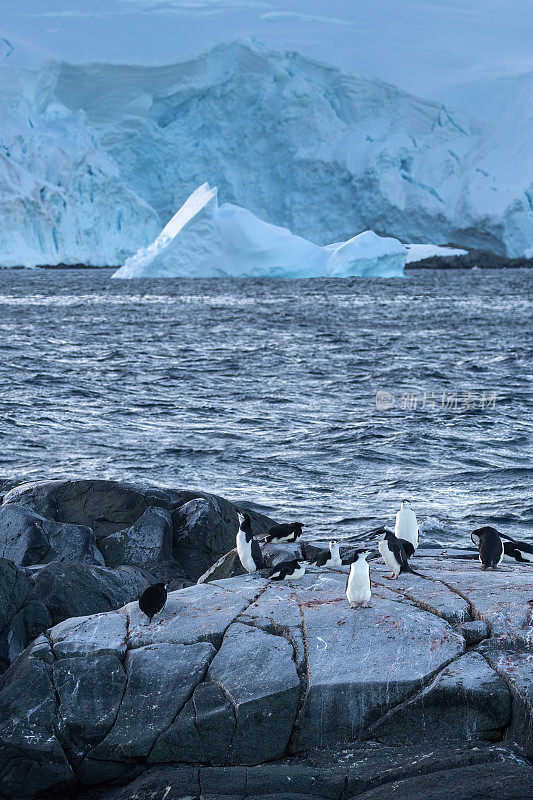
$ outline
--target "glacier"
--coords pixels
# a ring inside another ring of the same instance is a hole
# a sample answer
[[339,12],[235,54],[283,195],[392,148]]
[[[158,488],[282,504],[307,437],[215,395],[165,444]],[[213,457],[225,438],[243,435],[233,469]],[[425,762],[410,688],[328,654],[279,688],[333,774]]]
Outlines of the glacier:
[[74,264],[118,266],[154,239],[184,201],[206,178],[219,187],[224,199],[319,246],[348,239],[355,231],[370,230],[408,242],[450,244],[463,249],[487,249],[514,257],[533,252],[533,181],[524,166],[533,156],[529,126],[519,125],[526,90],[502,109],[498,126],[487,120],[476,121],[437,102],[421,99],[382,81],[344,72],[293,52],[274,52],[255,44],[219,44],[207,52],[176,64],[146,65],[46,61],[27,67],[16,62],[16,45],[0,66],[0,266]]
[[206,183],[195,190],[152,243],[140,249],[114,274],[113,278],[271,277],[292,278],[369,276],[392,277],[402,275],[408,251],[397,239],[379,236],[372,231],[366,231],[346,241],[321,247],[291,233],[288,229],[272,225],[258,218],[248,210],[229,203],[218,205],[218,190]]

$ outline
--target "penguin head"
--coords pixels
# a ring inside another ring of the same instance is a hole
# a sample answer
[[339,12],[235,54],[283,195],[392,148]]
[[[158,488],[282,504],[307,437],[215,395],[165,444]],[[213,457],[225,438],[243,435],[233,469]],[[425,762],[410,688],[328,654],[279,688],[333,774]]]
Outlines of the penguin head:
[[406,508],[410,508],[411,504],[410,500],[406,499],[403,499],[401,502],[401,508],[406,507]]
[[298,522],[294,522],[293,524],[293,528],[300,532],[300,535],[302,532],[302,528],[304,527],[304,523]]
[[372,555],[373,551],[369,548],[363,548],[355,551],[354,555],[355,557],[354,561],[361,560],[365,560],[370,556]]
[[251,520],[249,514],[245,513],[238,512],[238,516],[240,527],[243,531],[247,532],[251,532]]

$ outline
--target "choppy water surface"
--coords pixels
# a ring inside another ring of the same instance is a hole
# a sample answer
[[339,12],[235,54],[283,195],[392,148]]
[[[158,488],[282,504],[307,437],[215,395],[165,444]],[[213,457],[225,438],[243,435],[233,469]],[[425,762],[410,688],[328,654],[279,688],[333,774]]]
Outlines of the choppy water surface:
[[[410,496],[429,541],[464,543],[474,524],[493,523],[512,534],[529,535],[532,511],[528,410],[532,395],[530,350],[532,273],[527,271],[416,272],[401,280],[372,279],[295,281],[238,280],[111,281],[109,271],[0,271],[0,428],[3,463],[0,479],[17,480],[56,477],[107,477],[202,489],[250,502],[276,517],[306,520],[311,535],[335,532],[340,537],[359,533],[391,520],[401,498]],[[383,389],[394,395],[394,408],[376,409],[376,391]]]

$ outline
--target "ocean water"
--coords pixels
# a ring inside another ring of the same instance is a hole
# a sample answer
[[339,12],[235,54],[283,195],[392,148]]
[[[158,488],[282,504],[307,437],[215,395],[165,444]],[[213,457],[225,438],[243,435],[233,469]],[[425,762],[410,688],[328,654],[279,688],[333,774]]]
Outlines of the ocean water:
[[417,271],[399,279],[285,281],[259,280],[190,280],[112,281],[108,270],[37,271],[0,271],[0,445],[2,449],[1,480],[9,483],[52,478],[102,477],[205,490],[248,503],[280,520],[298,519],[308,524],[307,536],[357,536],[392,520],[402,498],[409,497],[420,520],[425,544],[469,545],[469,531],[485,522],[519,537],[531,535],[531,401],[532,397],[531,324],[532,271]]

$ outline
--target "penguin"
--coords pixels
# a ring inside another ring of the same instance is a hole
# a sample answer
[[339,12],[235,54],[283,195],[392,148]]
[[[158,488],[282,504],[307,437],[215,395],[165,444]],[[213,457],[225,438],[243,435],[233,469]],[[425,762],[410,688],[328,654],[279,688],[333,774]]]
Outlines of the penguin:
[[533,563],[533,545],[529,543],[514,540],[512,537],[497,531],[501,539],[503,539],[504,557],[524,563]]
[[504,553],[506,557],[511,558],[519,562],[526,563],[533,563],[533,545],[525,542],[518,542],[506,537],[506,541],[503,541]]
[[161,582],[149,586],[143,593],[138,600],[140,611],[147,616],[149,625],[153,617],[163,609],[166,603],[167,597],[167,589],[165,583]]
[[278,524],[271,526],[264,537],[264,541],[270,543],[295,542],[302,536],[302,531],[303,523],[295,522],[294,523]]
[[[402,538],[396,537],[403,547],[406,555],[408,559],[414,554],[415,548],[411,542],[407,540]],[[389,534],[393,535],[393,532],[388,529],[384,527],[381,527],[372,534],[374,538],[378,537],[378,536],[382,538]]]
[[386,564],[392,573],[389,579],[396,579],[402,573],[406,572],[418,575],[409,565],[406,553],[402,541],[395,536],[392,532],[387,531],[382,540],[378,543],[378,548]]
[[371,587],[369,572],[369,566],[366,560],[373,553],[369,550],[365,549],[355,551],[355,559],[351,564],[346,586],[346,595],[349,603],[352,608],[366,608],[370,607]]
[[490,526],[484,526],[471,532],[471,540],[478,546],[479,552],[479,559],[482,565],[482,569],[495,569],[502,560],[504,553],[503,543],[497,530]]
[[318,567],[338,568],[342,567],[342,563],[339,551],[339,544],[337,540],[331,540],[329,543],[329,550],[323,550],[314,557],[308,560],[307,563]]
[[401,507],[396,516],[394,533],[397,538],[409,543],[408,550],[413,550],[409,554],[406,550],[406,554],[409,558],[418,547],[419,539],[419,533],[417,519],[415,514],[411,508],[410,500],[402,500]]
[[274,581],[289,580],[297,580],[303,577],[305,573],[305,565],[301,562],[297,560],[288,560],[277,564],[269,569],[264,575]]
[[262,553],[258,542],[253,536],[250,518],[248,514],[238,512],[239,525],[239,529],[236,536],[236,542],[237,552],[242,565],[249,573],[255,572],[264,566]]

